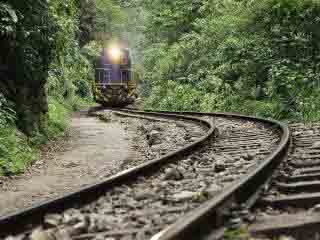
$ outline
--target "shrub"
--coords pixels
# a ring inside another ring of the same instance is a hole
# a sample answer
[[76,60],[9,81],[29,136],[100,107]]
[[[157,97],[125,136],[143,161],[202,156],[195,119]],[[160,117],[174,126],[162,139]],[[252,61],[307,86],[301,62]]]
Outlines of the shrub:
[[0,175],[9,175],[17,173],[25,169],[32,160],[34,160],[37,155],[37,152],[29,142],[27,137],[25,135],[18,131],[15,125],[15,113],[11,108],[9,104],[0,93]]
[[[229,1],[202,1],[194,16],[183,23],[187,25],[180,28],[179,35],[173,35],[171,25],[166,23],[177,16],[170,11],[184,2],[184,8],[180,8],[177,14],[183,18],[187,15],[186,11],[191,11],[194,1],[186,0],[173,2],[166,2],[160,3],[156,6],[148,4],[151,9],[146,32],[151,35],[145,44],[145,62],[146,72],[145,77],[149,80],[148,86],[152,86],[147,103],[148,107],[175,109],[201,109],[205,111],[232,111],[282,119],[289,118],[311,120],[319,117],[318,108],[313,102],[319,100],[320,54],[320,45],[318,40],[320,36],[320,1],[310,0],[303,1],[295,0]],[[154,30],[158,34],[152,34]],[[173,85],[168,82],[174,81]]]

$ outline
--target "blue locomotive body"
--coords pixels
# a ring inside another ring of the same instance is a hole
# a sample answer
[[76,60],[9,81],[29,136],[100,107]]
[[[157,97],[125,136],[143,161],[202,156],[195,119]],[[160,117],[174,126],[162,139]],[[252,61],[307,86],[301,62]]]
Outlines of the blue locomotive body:
[[135,98],[135,84],[133,80],[129,50],[124,48],[120,49],[114,48],[109,49],[103,49],[101,56],[97,60],[95,66],[95,78],[94,89],[93,89],[95,100],[99,103],[105,106],[124,106],[129,104],[133,102]]

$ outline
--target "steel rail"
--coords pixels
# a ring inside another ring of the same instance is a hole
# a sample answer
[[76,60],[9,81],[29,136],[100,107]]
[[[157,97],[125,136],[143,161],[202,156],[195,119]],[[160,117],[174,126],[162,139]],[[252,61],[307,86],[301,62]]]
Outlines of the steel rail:
[[[0,217],[0,237],[6,236],[10,234],[17,234],[26,231],[32,227],[39,225],[43,219],[44,216],[49,213],[57,213],[72,207],[85,205],[95,200],[110,189],[133,180],[140,176],[145,176],[151,174],[159,169],[159,166],[175,161],[179,158],[194,150],[209,138],[215,135],[215,126],[210,122],[196,117],[174,114],[141,112],[140,114],[161,118],[181,120],[185,120],[199,123],[203,126],[208,128],[208,132],[198,140],[175,151],[170,152],[159,158],[147,162],[135,167],[123,171],[102,181],[57,198],[34,205],[30,207],[5,216]],[[94,108],[88,111],[88,114],[101,110],[101,108]],[[127,115],[132,117],[132,113]]]
[[[256,202],[257,196],[262,189],[262,188],[270,179],[274,171],[287,156],[291,140],[290,135],[290,131],[287,125],[278,121],[268,119],[229,113],[215,113],[193,112],[174,112],[160,111],[157,113],[180,114],[196,116],[204,116],[223,117],[234,118],[252,121],[259,122],[272,126],[281,132],[281,138],[278,146],[275,151],[268,156],[266,158],[254,171],[245,175],[234,184],[216,197],[209,200],[193,211],[188,213],[155,237],[154,239],[161,240],[189,240],[200,239],[207,235],[211,235],[213,240],[217,237],[221,237],[222,229],[225,227],[226,215],[235,204],[239,205],[244,204],[251,206]],[[126,109],[125,111],[137,113],[141,111]],[[154,114],[154,111],[148,110]]]
[[273,176],[272,185],[264,191],[264,195],[259,199],[255,207],[256,212],[268,212],[271,206],[275,214],[271,214],[268,218],[259,217],[248,226],[248,230],[252,237],[261,236],[272,239],[278,239],[282,235],[290,237],[294,239],[315,239],[319,238],[319,233],[320,219],[318,211],[320,196],[319,186],[320,186],[319,162],[320,150],[318,144],[319,139],[318,124],[314,123],[308,124],[304,123],[289,124],[292,132],[292,145],[286,162],[281,166],[281,170]]

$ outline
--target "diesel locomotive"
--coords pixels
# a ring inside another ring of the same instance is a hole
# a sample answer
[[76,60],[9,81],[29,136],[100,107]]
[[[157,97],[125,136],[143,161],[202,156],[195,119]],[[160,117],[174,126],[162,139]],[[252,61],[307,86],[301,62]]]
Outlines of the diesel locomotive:
[[136,97],[136,85],[133,78],[133,74],[130,53],[127,48],[111,47],[109,48],[103,48],[101,55],[97,59],[95,65],[95,80],[93,84],[93,93],[95,101],[100,104],[106,107],[121,107],[125,106],[134,102]]

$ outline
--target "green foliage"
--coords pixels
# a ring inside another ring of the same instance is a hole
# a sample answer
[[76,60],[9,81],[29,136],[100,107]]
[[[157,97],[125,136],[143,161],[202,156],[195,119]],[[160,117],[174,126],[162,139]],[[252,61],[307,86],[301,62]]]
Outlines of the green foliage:
[[5,128],[10,125],[13,125],[16,119],[15,113],[14,111],[8,102],[0,92],[0,128]]
[[28,143],[28,139],[22,134],[18,132],[14,126],[11,126],[4,129],[2,127],[0,130],[0,136],[1,140],[0,147],[0,175],[10,175],[18,173],[22,171],[35,159],[37,155],[37,151],[35,149],[32,144]]
[[[111,35],[119,33],[122,28],[124,23],[126,19],[126,16],[119,5],[114,2],[116,1],[110,0],[96,0],[97,15],[96,18],[96,31],[100,33],[105,33],[109,39],[113,37],[115,37]],[[115,36],[118,37],[120,36]]]
[[10,105],[4,98],[0,93],[0,175],[10,175],[22,171],[36,156],[36,151],[28,141],[26,137],[16,129],[14,122],[15,122],[15,113],[10,106]]
[[250,236],[248,232],[248,229],[244,228],[245,227],[241,227],[237,229],[229,229],[224,232],[223,240],[241,240],[250,239]]
[[[50,0],[46,1],[36,0],[13,0],[8,3],[0,3],[0,27],[1,43],[8,56],[0,59],[0,64],[5,64],[15,70],[13,76],[6,75],[7,83],[0,82],[0,92],[4,93],[6,98],[12,100],[13,104],[9,104],[1,94],[0,97],[0,174],[8,175],[18,173],[26,168],[36,157],[40,145],[45,143],[50,139],[62,136],[70,121],[71,112],[79,110],[92,104],[91,88],[90,83],[94,77],[93,63],[100,51],[100,47],[94,39],[104,42],[106,40],[126,38],[124,32],[129,21],[127,14],[122,8],[123,3],[115,0]],[[21,124],[20,129],[24,130],[23,125],[33,124],[33,119],[41,120],[43,127],[30,127],[30,131],[24,131],[29,137],[17,130],[16,123]],[[25,101],[30,95],[35,98],[29,102]],[[21,89],[22,93],[26,92],[25,97],[17,91]],[[17,99],[21,97],[19,105]],[[17,79],[15,83],[10,80]]]
[[79,9],[74,0],[69,0],[67,1],[61,0],[50,1],[49,16],[55,24],[56,33],[53,37],[54,41],[54,58],[50,65],[49,76],[47,86],[49,95],[59,97],[63,95],[67,101],[74,102],[73,98],[76,98],[75,94],[77,94],[84,98],[88,98],[91,96],[90,89],[90,81],[93,77],[93,68],[90,62],[81,53],[77,37],[79,33]]
[[157,42],[159,38],[164,39],[169,43],[172,43],[178,40],[180,37],[182,35],[193,30],[192,22],[200,15],[200,9],[203,4],[203,1],[197,0],[193,1],[187,0],[172,1],[152,0],[148,0],[143,3],[149,14],[148,24],[147,27],[152,28],[152,31],[146,31],[147,38],[153,42]]
[[201,92],[197,91],[198,90],[193,89],[191,85],[180,85],[172,81],[168,81],[166,89],[160,87],[154,88],[154,94],[146,101],[146,106],[150,106],[157,105],[157,109],[160,110],[183,111],[186,110],[193,110],[195,111],[199,109],[199,105],[201,97]]
[[[48,140],[63,136],[65,130],[68,126],[70,122],[71,112],[73,110],[70,103],[66,103],[62,98],[58,100],[52,97],[49,98],[49,111],[48,115],[47,126],[42,133],[37,134],[29,138],[17,129],[14,123],[15,115],[14,111],[10,108],[10,104],[0,95],[0,157],[0,175],[10,175],[19,173],[25,170],[39,155],[39,149],[40,145],[45,144]],[[80,105],[77,102],[76,106]]]
[[318,17],[320,12],[320,2],[311,0],[302,2],[298,1],[270,1],[264,1],[263,5],[254,6],[255,14],[252,19],[251,28],[255,29],[255,35],[259,35],[261,40],[257,42],[248,50],[255,53],[253,60],[260,61],[259,66],[264,66],[265,74],[261,71],[256,73],[255,77],[260,79],[262,85],[265,85],[265,91],[270,98],[275,99],[279,101],[279,110],[276,114],[277,117],[294,117],[303,116],[305,110],[300,107],[301,103],[306,102],[310,95],[317,99],[317,94],[319,74],[319,65],[318,61],[320,54],[320,45],[318,44],[320,21]]
[[[91,91],[90,82],[93,78],[93,69],[92,64],[82,52],[79,45],[80,31],[90,31],[80,24],[80,10],[79,1],[73,0],[29,1],[12,0],[8,3],[0,3],[0,31],[1,37],[7,37],[8,46],[14,46],[14,57],[9,62],[5,62],[10,67],[13,63],[17,64],[17,81],[11,85],[12,81],[7,84],[10,88],[3,88],[1,81],[0,90],[4,91],[7,99],[15,100],[9,93],[15,91],[11,87],[31,89],[38,91],[46,82],[46,91],[50,96],[48,100],[48,116],[41,118],[45,127],[41,129],[33,129],[41,131],[34,131],[32,137],[27,137],[16,128],[15,123],[22,123],[19,112],[15,113],[16,102],[9,104],[1,94],[0,97],[0,174],[8,175],[17,173],[24,170],[36,157],[40,144],[44,144],[49,139],[62,136],[70,120],[70,112],[91,104]],[[1,64],[7,59],[0,59]],[[29,106],[22,111],[29,111]],[[45,106],[47,101],[44,96]],[[21,95],[17,92],[17,98]]]
[[[146,24],[145,59],[145,77],[148,81],[146,89],[152,88],[148,93],[149,98],[146,102],[146,107],[176,109],[195,109],[205,111],[232,111],[268,117],[283,118],[291,118],[313,120],[318,118],[317,109],[315,102],[319,100],[319,69],[320,45],[318,40],[320,36],[320,5],[319,1],[310,0],[304,1],[290,0],[237,1],[233,0],[203,1],[194,7],[195,1],[189,0],[148,2],[142,3],[148,11],[148,19]],[[175,85],[168,90],[168,85]],[[184,92],[178,89],[189,89]]]
[[95,31],[96,11],[96,1],[94,0],[80,0],[82,1],[78,1],[79,15],[79,31],[80,29],[79,36],[79,44],[81,48],[91,41],[92,40],[93,34],[91,34]]
[[0,16],[2,16],[0,19],[0,33],[1,35],[5,35],[12,34],[15,30],[15,26],[18,21],[18,17],[15,10],[13,9],[11,5],[4,3],[0,3]]
[[39,0],[28,0],[24,1],[16,0],[11,0],[9,4],[2,4],[1,16],[5,10],[7,13],[7,17],[1,18],[1,26],[5,25],[6,33],[12,33],[15,40],[16,52],[17,58],[16,58],[19,69],[17,72],[18,81],[25,82],[34,82],[34,85],[40,85],[46,80],[48,67],[51,57],[51,51],[52,41],[50,28],[52,24],[48,18],[48,9],[46,4]]
[[60,101],[54,98],[50,97],[48,102],[49,106],[48,121],[48,125],[46,131],[46,135],[50,138],[60,136],[64,134],[64,131],[68,125],[70,121],[70,113],[72,109],[61,99]]

